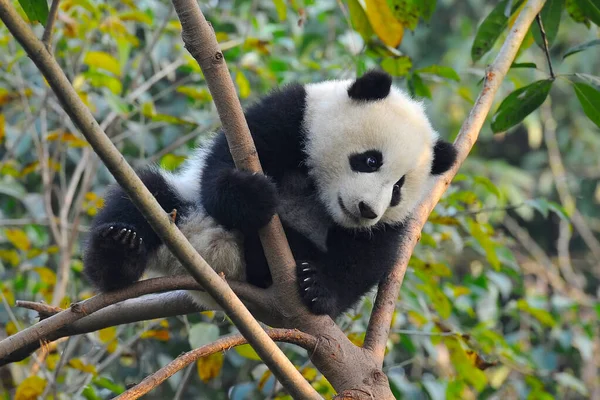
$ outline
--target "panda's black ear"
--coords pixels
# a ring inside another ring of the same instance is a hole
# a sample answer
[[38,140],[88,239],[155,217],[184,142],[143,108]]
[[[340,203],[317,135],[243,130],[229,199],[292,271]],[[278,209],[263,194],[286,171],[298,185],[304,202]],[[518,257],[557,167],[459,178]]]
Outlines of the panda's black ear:
[[433,163],[431,169],[431,175],[439,175],[444,173],[450,169],[456,161],[457,153],[456,149],[453,144],[440,139],[436,143],[434,147],[434,156]]
[[348,89],[348,96],[354,100],[361,101],[374,101],[384,99],[390,92],[392,81],[392,79],[390,75],[382,71],[376,70],[372,70],[367,72],[362,76],[356,79]]

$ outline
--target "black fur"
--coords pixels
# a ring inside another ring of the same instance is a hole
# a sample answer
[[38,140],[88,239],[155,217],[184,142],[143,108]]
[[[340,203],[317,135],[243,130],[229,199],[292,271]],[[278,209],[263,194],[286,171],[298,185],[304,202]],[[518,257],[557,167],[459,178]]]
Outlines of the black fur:
[[[148,255],[160,245],[161,241],[143,216],[137,209],[123,190],[118,186],[114,186],[109,192],[105,199],[105,205],[94,219],[84,254],[84,273],[98,288],[104,291],[108,291],[124,287],[138,280],[144,272]],[[148,169],[138,173],[141,179],[167,213],[176,208],[178,217],[185,214],[187,206],[156,170]]]
[[372,70],[367,72],[353,83],[348,90],[349,97],[358,101],[374,101],[386,98],[389,94],[391,89],[392,79],[390,75],[382,71]]
[[453,165],[456,161],[457,153],[456,149],[453,144],[442,140],[438,140],[434,147],[434,159],[432,164],[431,173],[433,175],[437,175],[442,174],[449,170]]

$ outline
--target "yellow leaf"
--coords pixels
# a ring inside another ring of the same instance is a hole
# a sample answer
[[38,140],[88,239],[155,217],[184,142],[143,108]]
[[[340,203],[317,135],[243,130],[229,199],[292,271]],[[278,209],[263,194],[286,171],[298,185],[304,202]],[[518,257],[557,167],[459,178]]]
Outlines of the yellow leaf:
[[250,92],[250,84],[248,80],[245,76],[241,71],[236,72],[236,76],[235,80],[239,90],[239,94],[242,99],[246,98],[249,96]]
[[169,323],[167,319],[162,319],[160,322],[160,326],[164,328],[168,328],[169,327]]
[[149,330],[145,332],[141,335],[141,339],[146,339],[150,338],[155,339],[162,341],[168,341],[170,337],[169,332],[168,330]]
[[318,373],[316,369],[314,368],[309,367],[305,367],[300,371],[303,377],[308,381],[314,381],[317,377]]
[[117,336],[117,328],[114,326],[110,327],[109,327],[102,329],[98,332],[99,336],[99,340],[103,343],[107,343],[110,341],[114,340]]
[[6,229],[5,232],[7,238],[9,242],[13,244],[14,246],[20,250],[25,251],[29,250],[31,246],[29,239],[24,231],[14,228],[16,229]]
[[66,296],[60,301],[59,306],[60,308],[64,309],[69,308],[72,303],[72,301],[70,297],[68,296]]
[[56,366],[57,366],[59,361],[60,361],[61,355],[58,353],[54,352],[54,353],[49,354],[46,359],[46,364],[49,370],[55,370]]
[[77,370],[94,375],[94,377],[97,373],[95,366],[91,364],[87,364],[82,361],[81,359],[77,358],[73,359],[71,359],[68,364],[71,367]]
[[3,114],[0,114],[0,143],[2,143],[4,139],[5,135],[5,118]]
[[394,17],[390,9],[386,0],[366,0],[366,13],[373,29],[379,38],[387,45],[395,48],[402,42],[404,28]]
[[201,380],[205,383],[218,376],[221,370],[223,363],[224,358],[222,352],[218,352],[202,358],[197,361],[197,368],[198,374]]
[[116,340],[114,340],[108,344],[106,349],[108,353],[114,353],[117,349],[118,345],[118,341]]
[[38,248],[34,248],[27,251],[26,256],[27,259],[31,259],[43,254],[43,250]]
[[149,25],[152,25],[152,17],[147,14],[140,11],[128,11],[130,12],[125,12],[118,15],[119,18],[123,21],[133,21],[138,22]]
[[17,388],[14,400],[35,400],[43,393],[47,383],[45,379],[37,376],[30,376],[21,382]]
[[48,254],[56,254],[59,250],[58,246],[54,245],[53,246],[49,246],[46,251],[47,251]]
[[121,72],[121,68],[119,62],[111,55],[105,52],[96,51],[92,51],[87,53],[84,57],[84,63],[90,66],[102,69],[112,73],[117,76],[120,76]]
[[255,351],[249,344],[239,346],[235,347],[235,351],[243,357],[248,359],[260,361],[261,359]]
[[18,329],[13,321],[9,321],[6,325],[5,328],[7,336],[11,336],[18,332]]
[[22,169],[20,174],[23,177],[37,170],[39,166],[39,162],[37,161],[36,161],[29,164]]
[[287,17],[287,9],[284,0],[273,0],[274,2],[275,7],[280,21],[285,21]]
[[55,272],[50,269],[46,267],[37,267],[32,269],[37,272],[39,275],[42,282],[47,284],[51,286],[55,284],[56,282],[56,276]]
[[272,375],[272,373],[267,369],[263,374],[259,380],[257,386],[261,391],[264,390],[264,387],[268,380]]
[[15,301],[14,294],[12,290],[6,286],[2,285],[0,285],[2,289],[2,294],[10,306],[14,306],[15,305]]
[[12,249],[8,250],[4,249],[0,249],[0,259],[7,262],[13,266],[17,266],[20,262],[20,259],[19,254],[16,250]]
[[357,346],[362,347],[364,340],[365,334],[363,333],[359,333],[353,332],[348,334],[348,339]]

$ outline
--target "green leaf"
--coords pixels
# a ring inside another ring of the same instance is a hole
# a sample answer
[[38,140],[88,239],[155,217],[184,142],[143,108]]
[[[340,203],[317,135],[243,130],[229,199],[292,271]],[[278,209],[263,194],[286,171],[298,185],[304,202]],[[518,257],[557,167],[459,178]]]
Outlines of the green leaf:
[[513,63],[510,68],[514,69],[523,68],[531,68],[536,69],[537,67],[538,66],[534,63],[530,62],[525,62],[523,63]]
[[366,14],[364,9],[358,0],[348,0],[348,8],[353,29],[358,32],[365,41],[369,39],[374,33],[368,18]]
[[437,65],[430,65],[432,66],[425,67],[418,70],[416,72],[434,75],[459,82],[460,78],[456,71],[450,67]]
[[595,46],[600,45],[600,39],[595,39],[589,41],[573,47],[567,50],[565,54],[563,55],[563,59],[564,59],[569,56],[585,50],[591,47]]
[[285,3],[284,0],[273,0],[278,16],[278,17],[280,21],[285,21],[287,17],[287,8]]
[[479,27],[475,36],[471,51],[471,55],[473,62],[477,61],[492,48],[498,38],[507,26],[508,22],[508,16],[506,15],[506,11],[508,0],[504,0],[499,3],[496,6],[484,20]]
[[591,86],[584,83],[574,83],[573,86],[578,99],[582,106],[584,112],[588,117],[593,122],[600,128],[600,91]]
[[260,357],[256,352],[249,344],[239,346],[235,347],[235,351],[243,357],[252,360],[261,361]]
[[[556,37],[559,28],[561,15],[564,5],[564,0],[547,0],[540,14],[542,22],[548,43],[548,47],[551,47]],[[534,39],[538,45],[543,49],[544,47],[539,27],[535,24],[531,28]]]
[[419,19],[421,15],[421,0],[387,0],[389,7],[392,11],[393,16],[395,17],[397,21],[407,28],[411,30],[415,29],[418,23]]
[[93,383],[97,386],[107,389],[116,394],[120,394],[124,392],[126,390],[124,386],[115,383],[110,379],[106,377],[98,377],[94,378]]
[[579,8],[586,17],[599,27],[600,25],[600,0],[575,0],[575,1]]
[[487,191],[489,193],[493,194],[495,197],[500,198],[501,194],[499,190],[493,182],[488,178],[484,176],[475,176],[473,179],[474,183],[482,185]]
[[209,323],[197,323],[190,328],[188,338],[191,348],[195,349],[212,342],[219,338],[219,329],[216,325]]
[[588,18],[579,7],[576,0],[566,0],[565,5],[567,11],[570,17],[576,22],[581,23],[585,25],[589,28],[590,27],[590,23]]
[[486,256],[487,260],[493,268],[497,271],[500,269],[501,265],[495,249],[494,243],[488,234],[484,232],[480,225],[477,221],[470,219],[469,222],[469,230],[474,239],[477,241],[484,251]]
[[409,56],[401,56],[399,57],[391,58],[387,58],[382,61],[381,66],[385,71],[394,76],[403,76],[407,75],[409,71],[412,67],[412,62]]
[[45,25],[48,17],[49,12],[47,0],[18,0],[21,6],[25,12],[28,18],[32,22],[39,22],[43,25]]
[[531,307],[524,298],[517,301],[517,308],[522,311],[526,312],[536,319],[541,323],[549,327],[553,327],[556,323],[554,317],[547,311],[543,309],[535,308]]
[[413,73],[407,83],[408,83],[410,92],[415,96],[420,97],[426,97],[431,99],[432,95],[429,89],[425,84],[419,74]]
[[495,114],[492,120],[491,126],[494,133],[505,131],[519,123],[527,116],[541,105],[545,100],[552,86],[553,80],[540,80],[514,91],[503,100]]

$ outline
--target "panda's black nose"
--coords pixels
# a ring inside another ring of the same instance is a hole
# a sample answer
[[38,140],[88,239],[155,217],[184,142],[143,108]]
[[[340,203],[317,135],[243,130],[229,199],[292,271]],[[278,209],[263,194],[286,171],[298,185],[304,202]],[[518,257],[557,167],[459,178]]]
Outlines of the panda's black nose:
[[361,216],[368,219],[376,219],[378,216],[369,205],[361,201],[359,204],[359,208]]

